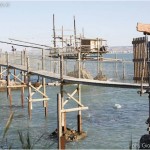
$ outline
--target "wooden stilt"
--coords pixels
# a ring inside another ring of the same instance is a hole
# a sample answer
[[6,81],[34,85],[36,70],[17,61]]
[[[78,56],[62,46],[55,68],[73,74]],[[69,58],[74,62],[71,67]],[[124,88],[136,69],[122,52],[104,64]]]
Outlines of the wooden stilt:
[[0,80],[4,79],[3,78],[3,73],[2,75],[3,70],[1,65],[0,67]]
[[[0,67],[0,80],[4,79],[3,78],[3,69],[1,65]],[[0,83],[0,86],[2,86],[2,83]]]
[[32,113],[31,115],[32,112],[32,95],[31,84],[29,70],[30,68],[29,57],[27,57],[27,69],[28,83],[28,112],[30,120],[31,118]]
[[[80,134],[82,131],[82,123],[81,114],[81,110],[78,111],[77,120],[77,129]],[[78,84],[78,100],[80,104],[81,102],[81,86],[82,85]],[[78,107],[80,106],[79,104]]]
[[14,82],[16,82],[16,76],[15,78],[16,74],[16,69],[14,69]]
[[11,108],[12,104],[12,96],[11,87],[8,87],[10,84],[10,71],[9,73],[10,70],[8,66],[7,70],[7,96],[9,100],[10,106]]
[[125,79],[125,61],[123,59],[123,79]]
[[115,61],[116,59],[115,66],[115,77],[118,78],[118,71],[117,67],[118,69],[117,64],[117,54],[115,54]]
[[58,128],[57,126],[58,132],[58,149],[65,149],[65,138],[62,134],[62,117],[61,108],[62,104],[61,95],[60,93],[58,94],[57,95],[57,124]]
[[[63,75],[64,71],[63,67],[64,69],[63,62],[63,55],[61,55],[60,58],[60,75],[61,83],[60,87],[61,99],[62,102],[60,103],[62,104],[61,109],[63,109],[64,98],[63,87]],[[62,113],[62,124],[63,132],[66,132],[66,114]]]
[[[47,117],[48,111],[48,101],[43,101],[43,106],[45,110],[45,117]],[[46,96],[46,89],[45,78],[43,78],[43,92]],[[44,95],[43,98],[46,98]]]
[[[31,93],[32,93],[30,85],[31,83],[29,80],[28,90],[28,111],[29,117],[31,120],[32,114],[32,98]],[[29,77],[27,78],[29,79]]]
[[62,148],[61,147],[61,140],[60,139],[62,135],[62,130],[61,121],[62,123],[61,118],[61,97],[60,93],[58,94],[57,95],[57,124],[58,128],[57,126],[58,132],[58,149]]
[[[81,117],[81,110],[78,111],[77,120],[77,129],[79,133],[82,131]],[[81,78],[81,63],[80,65],[81,61],[80,63],[81,59],[81,45],[80,47],[80,51],[78,53],[78,72],[79,70],[78,74],[78,78]],[[77,89],[78,93],[78,102],[81,103],[81,86],[82,85],[78,84],[78,89],[77,87],[78,91]],[[99,59],[98,61],[98,69],[99,67]],[[77,106],[80,107],[80,105]]]
[[12,105],[12,92],[11,88],[8,88],[8,96],[10,104],[10,108]]
[[[45,110],[45,117],[47,117],[48,111],[48,101],[43,101],[43,106]],[[45,59],[44,61],[45,56],[43,48],[42,51],[42,70],[46,69],[45,68],[45,64],[44,66],[45,63]],[[46,84],[44,76],[42,79],[43,89],[43,91],[44,95],[46,95]],[[43,98],[47,98],[45,97],[47,96],[43,96]],[[39,77],[39,76],[38,75],[38,77]]]
[[21,103],[23,109],[24,106],[24,87],[21,87]]

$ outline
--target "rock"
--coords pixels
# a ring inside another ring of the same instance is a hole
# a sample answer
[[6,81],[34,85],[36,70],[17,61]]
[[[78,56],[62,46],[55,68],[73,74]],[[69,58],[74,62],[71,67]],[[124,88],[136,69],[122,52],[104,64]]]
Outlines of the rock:
[[[86,79],[93,79],[92,75],[85,69],[81,69],[81,78]],[[80,70],[76,70],[72,72],[70,72],[66,75],[73,77],[78,78],[78,71]]]
[[106,76],[101,74],[100,72],[94,79],[94,80],[107,81],[107,77]]

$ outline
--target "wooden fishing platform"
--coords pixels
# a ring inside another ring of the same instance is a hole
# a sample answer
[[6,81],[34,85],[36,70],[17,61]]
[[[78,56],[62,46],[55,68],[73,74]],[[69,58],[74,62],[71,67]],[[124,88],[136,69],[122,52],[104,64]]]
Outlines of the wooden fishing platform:
[[[51,50],[49,49],[39,48],[41,52],[34,54],[32,50],[29,54],[26,50],[15,52],[17,51],[10,52],[0,53],[0,80],[5,79],[7,83],[7,95],[11,108],[12,104],[12,88],[20,88],[21,92],[21,104],[24,108],[24,88],[27,87],[28,89],[28,96],[26,100],[28,101],[28,112],[30,120],[32,116],[33,103],[38,102],[43,102],[44,112],[46,117],[48,114],[48,102],[49,98],[46,91],[46,79],[54,80],[58,82],[60,87],[60,91],[57,95],[57,118],[58,140],[58,149],[65,149],[65,141],[64,136],[67,131],[66,114],[70,112],[77,111],[77,131],[80,136],[83,132],[82,127],[82,118],[81,111],[89,109],[81,103],[81,85],[100,86],[106,87],[127,88],[135,88],[139,89],[142,87],[142,91],[144,87],[149,87],[147,82],[148,78],[148,66],[146,63],[148,60],[149,53],[146,53],[147,48],[146,44],[148,39],[144,38],[133,39],[134,51],[134,79],[136,83],[128,83],[108,81],[103,81],[91,79],[85,79],[81,78],[81,69],[83,65],[81,60],[87,59],[94,60],[96,57],[97,61],[97,73],[100,74],[100,61],[111,62],[119,62],[123,63],[123,69],[124,67],[124,61],[117,59],[103,59],[101,55],[107,53],[107,51],[103,45],[103,39],[87,39],[83,37],[77,38],[75,23],[75,18],[74,21],[74,41],[70,40],[70,44],[66,39],[66,46],[64,46],[64,41],[63,26],[62,29],[62,36],[57,37],[55,32],[54,17],[53,15],[53,30],[54,46]],[[70,66],[67,66],[67,59],[75,59],[76,63],[74,66],[77,65],[77,77],[69,76],[67,73]],[[38,77],[38,86],[31,85],[31,76],[33,75]],[[75,84],[74,89],[71,93],[65,89],[65,85],[69,84]],[[76,107],[72,108],[64,108],[70,102],[68,101],[72,100],[76,103]],[[62,48],[56,48],[56,39],[58,38],[62,41]],[[14,81],[20,82],[20,84],[14,85],[10,85],[12,77]],[[33,97],[36,93],[40,94],[38,98]],[[143,50],[138,47],[142,43]],[[77,39],[81,42],[79,45]],[[95,55],[93,59],[93,54]],[[1,43],[5,42],[0,41]],[[144,50],[144,54],[142,53]]]

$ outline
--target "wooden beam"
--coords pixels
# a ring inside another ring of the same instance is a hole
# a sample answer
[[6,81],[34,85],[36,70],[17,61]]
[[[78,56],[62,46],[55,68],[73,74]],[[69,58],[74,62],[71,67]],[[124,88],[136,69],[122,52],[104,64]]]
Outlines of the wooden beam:
[[[31,93],[31,97],[32,96],[38,91],[35,91]],[[40,88],[43,86],[41,85],[37,88],[35,89],[40,90]]]
[[46,101],[50,99],[48,98],[40,98],[38,99],[32,99],[28,101],[31,102],[35,102],[42,101]]
[[145,33],[150,35],[150,24],[137,23],[137,31]]
[[70,112],[83,110],[87,110],[89,108],[87,107],[81,107],[77,108],[65,109],[61,110],[62,113],[66,112]]
[[24,83],[21,79],[17,78],[19,77],[11,73],[12,76],[16,78],[14,79],[16,79],[22,83],[24,84]]
[[48,96],[43,93],[30,84],[29,85],[29,86],[42,95],[47,98]]
[[76,99],[68,93],[65,91],[64,91],[68,96],[81,106],[85,106],[83,105]]
[[[63,107],[64,107],[66,103],[67,103],[69,99],[72,99],[70,98],[74,96],[74,94],[78,93],[77,92],[77,88],[71,95],[71,97],[70,96],[66,98],[68,99],[64,101],[66,102],[63,103]],[[63,92],[67,94],[67,92],[65,91]]]
[[7,88],[18,88],[27,87],[27,85],[8,85]]
[[62,126],[61,121],[62,123],[61,118],[62,120],[61,116],[62,118],[61,107],[61,97],[60,93],[58,94],[57,95],[57,121],[58,135],[58,149],[61,149],[61,142],[62,130]]

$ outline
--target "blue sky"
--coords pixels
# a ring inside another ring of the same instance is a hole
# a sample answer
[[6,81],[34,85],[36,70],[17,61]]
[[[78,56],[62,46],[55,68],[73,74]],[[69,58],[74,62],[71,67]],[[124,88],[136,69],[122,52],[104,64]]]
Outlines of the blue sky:
[[[96,38],[98,37],[106,39],[108,42],[108,46],[130,46],[134,37],[140,37],[144,35],[136,31],[137,22],[146,23],[150,23],[149,15],[150,5],[150,1],[22,1],[10,1],[8,7],[0,7],[0,19],[1,17],[0,26],[0,41],[9,41],[8,38],[12,38],[49,45],[52,45],[52,18],[53,12],[55,15],[56,28],[60,29],[63,24],[64,29],[73,29],[73,16],[76,16],[77,34],[79,34],[82,32],[82,28],[84,28],[85,36],[88,37]],[[65,32],[65,34],[72,34],[72,32]],[[3,48],[5,46],[0,44],[0,48]]]

